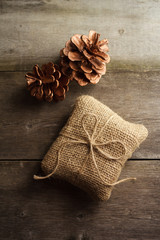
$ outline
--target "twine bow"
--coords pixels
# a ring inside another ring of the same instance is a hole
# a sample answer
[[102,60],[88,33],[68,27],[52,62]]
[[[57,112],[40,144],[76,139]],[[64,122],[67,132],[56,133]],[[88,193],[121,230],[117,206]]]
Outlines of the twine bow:
[[[126,155],[127,150],[125,146],[122,141],[118,140],[112,140],[114,139],[101,143],[97,143],[96,141],[99,136],[103,131],[106,126],[113,117],[114,115],[111,116],[104,125],[98,133],[99,134],[95,134],[97,133],[98,122],[99,123],[96,115],[87,113],[88,114],[84,114],[81,120],[82,126],[83,129],[87,138],[83,139],[78,138],[69,136],[65,133],[61,133],[61,135],[66,137],[69,138],[69,141],[64,142],[61,146],[58,152],[57,161],[56,165],[53,171],[49,174],[45,176],[39,176],[35,175],[33,176],[36,180],[49,178],[50,177],[55,173],[59,165],[60,160],[63,148],[65,146],[69,144],[84,144],[88,146],[89,148],[89,152],[78,173],[79,174],[81,174],[90,156],[93,162],[99,176],[103,184],[107,186],[114,186],[120,183],[130,180],[136,180],[136,178],[126,178],[113,183],[109,183],[104,180],[100,172],[95,158],[94,149],[98,150],[99,153],[106,158],[110,160],[114,160],[118,162],[122,165],[120,161],[118,161],[120,158]],[[124,153],[118,157],[113,156],[109,153],[105,152],[101,149],[101,147],[112,143],[120,143],[123,147],[124,149]],[[85,126],[85,123],[84,118],[87,116],[92,116],[95,118],[95,122],[92,134],[90,135],[88,131]]]

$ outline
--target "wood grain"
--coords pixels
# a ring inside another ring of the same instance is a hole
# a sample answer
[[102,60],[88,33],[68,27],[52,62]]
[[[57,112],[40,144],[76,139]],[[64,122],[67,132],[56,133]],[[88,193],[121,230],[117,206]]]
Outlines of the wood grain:
[[160,55],[158,54],[160,47],[160,30],[159,26],[160,20],[160,5],[158,0],[134,0],[130,1],[118,0],[102,0],[98,2],[90,0],[87,1],[83,0],[79,1],[71,0],[32,0],[34,1],[27,0],[23,1],[15,0],[0,0],[0,30],[1,34],[0,41],[0,71],[6,71],[25,70],[30,69],[36,63],[41,64],[51,60],[57,61],[59,54],[59,50],[64,47],[65,42],[74,34],[88,34],[89,29],[93,29],[102,34],[101,38],[109,38],[110,53],[112,61],[108,66],[108,70],[129,70],[144,71],[160,69]]
[[[160,240],[160,160],[160,128],[160,77],[160,56],[159,52],[160,46],[160,7],[159,0],[103,0],[99,1],[85,0],[78,1],[74,0],[0,0],[0,7],[0,124],[0,240],[149,240]],[[40,161],[66,122],[72,110],[76,98],[83,94],[91,95],[110,107],[127,120],[136,123],[143,123],[149,129],[149,137],[133,155],[132,160],[127,162],[126,167],[122,170],[121,178],[130,177],[137,177],[137,181],[124,183],[115,187],[109,202],[95,202],[84,192],[66,183],[55,180],[33,181],[32,176],[40,171]],[[25,87],[24,75],[26,70],[31,70],[33,65],[37,63],[41,65],[49,61],[59,62],[59,50],[64,47],[66,41],[75,33],[87,34],[91,28],[102,34],[101,38],[108,38],[111,60],[107,67],[108,72],[96,86],[90,85],[83,87],[78,86],[75,82],[70,84],[70,90],[64,102],[47,104],[39,102],[30,96]]]
[[127,162],[126,167],[122,170],[121,178],[130,177],[137,177],[137,181],[124,183],[117,186],[113,189],[112,196],[108,202],[95,202],[84,192],[68,184],[54,180],[36,181],[32,180],[32,175],[38,171],[40,163],[36,162],[10,161],[12,162],[0,162],[0,180],[1,184],[0,189],[0,239],[7,240],[38,240],[83,240],[99,240],[103,239],[112,240],[120,239],[133,240],[158,240],[160,233],[160,174],[160,161],[131,161]]
[[68,92],[66,100],[62,102],[49,104],[44,102],[39,102],[35,99],[31,97],[25,89],[24,73],[0,73],[1,83],[0,89],[1,93],[0,98],[0,111],[1,121],[0,125],[1,129],[0,140],[1,149],[0,154],[0,159],[42,159],[54,139],[57,137],[58,133],[67,120],[72,110],[76,97],[85,94],[91,95],[110,107],[127,120],[137,123],[143,123],[149,129],[149,137],[143,144],[141,148],[136,151],[132,158],[160,158],[160,151],[159,147],[160,141],[160,133],[159,129],[160,121],[160,103],[159,86],[160,82],[159,77],[159,73],[155,72],[141,73],[134,73],[123,72],[119,73],[109,73],[101,79],[100,83],[96,85],[89,85],[86,87],[80,87],[76,82],[71,83],[70,92]]

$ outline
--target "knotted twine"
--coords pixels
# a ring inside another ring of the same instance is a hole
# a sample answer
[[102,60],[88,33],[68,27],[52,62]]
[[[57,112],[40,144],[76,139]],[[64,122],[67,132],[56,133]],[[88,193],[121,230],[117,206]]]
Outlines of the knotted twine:
[[[87,114],[83,114],[81,121],[82,127],[86,135],[86,139],[76,138],[75,136],[73,137],[64,133],[60,133],[60,135],[61,135],[70,139],[70,140],[63,143],[62,144],[58,151],[57,158],[57,162],[55,167],[51,173],[45,176],[39,176],[35,175],[32,177],[36,180],[46,179],[52,176],[56,171],[59,165],[61,157],[62,157],[64,147],[69,144],[84,144],[89,147],[89,152],[78,173],[79,174],[81,174],[91,154],[91,158],[97,171],[98,175],[102,182],[105,186],[114,186],[123,182],[131,180],[136,180],[136,178],[127,178],[111,183],[106,182],[103,178],[99,170],[98,165],[95,158],[94,149],[98,150],[99,153],[107,159],[116,161],[120,163],[122,165],[120,161],[117,161],[126,155],[127,151],[126,147],[122,141],[113,139],[106,141],[102,143],[97,143],[96,141],[99,136],[103,131],[106,126],[113,117],[116,114],[111,115],[104,125],[100,130],[96,136],[94,135],[97,133],[97,129],[99,122],[97,117],[95,114],[85,113]],[[112,156],[112,154],[105,152],[99,147],[104,146],[105,146],[112,143],[120,143],[124,149],[124,153],[123,153],[118,157]],[[90,135],[88,131],[85,126],[85,123],[84,118],[87,116],[91,116],[95,118],[95,122],[92,134]],[[136,140],[137,146],[138,148],[139,144],[138,141]]]

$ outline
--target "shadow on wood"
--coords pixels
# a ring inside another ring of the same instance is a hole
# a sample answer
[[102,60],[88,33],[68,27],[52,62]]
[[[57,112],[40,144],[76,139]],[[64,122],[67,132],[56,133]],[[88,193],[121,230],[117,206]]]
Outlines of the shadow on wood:
[[93,239],[105,239],[109,240],[118,239],[137,239],[158,240],[160,233],[159,224],[160,226],[160,186],[160,180],[159,176],[160,166],[160,161],[129,161],[124,169],[122,173],[121,178],[132,176],[137,177],[137,181],[133,183],[129,182],[121,184],[113,189],[111,198],[106,202],[93,202],[88,195],[82,191],[66,183],[59,183],[50,180],[42,181],[33,181],[32,177],[39,169],[41,163],[37,162],[10,161],[12,162],[0,162],[0,180],[1,184],[0,193],[0,239],[6,240],[11,239],[22,240],[37,239],[41,240],[48,239],[46,240]]

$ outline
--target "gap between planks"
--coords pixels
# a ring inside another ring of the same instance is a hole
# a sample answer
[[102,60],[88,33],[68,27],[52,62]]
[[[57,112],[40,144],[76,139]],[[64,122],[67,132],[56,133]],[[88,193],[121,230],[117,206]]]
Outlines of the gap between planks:
[[[0,162],[40,162],[44,159],[0,159]],[[138,159],[129,159],[126,161],[160,161],[160,159],[150,158],[146,159],[148,158],[142,158]]]

